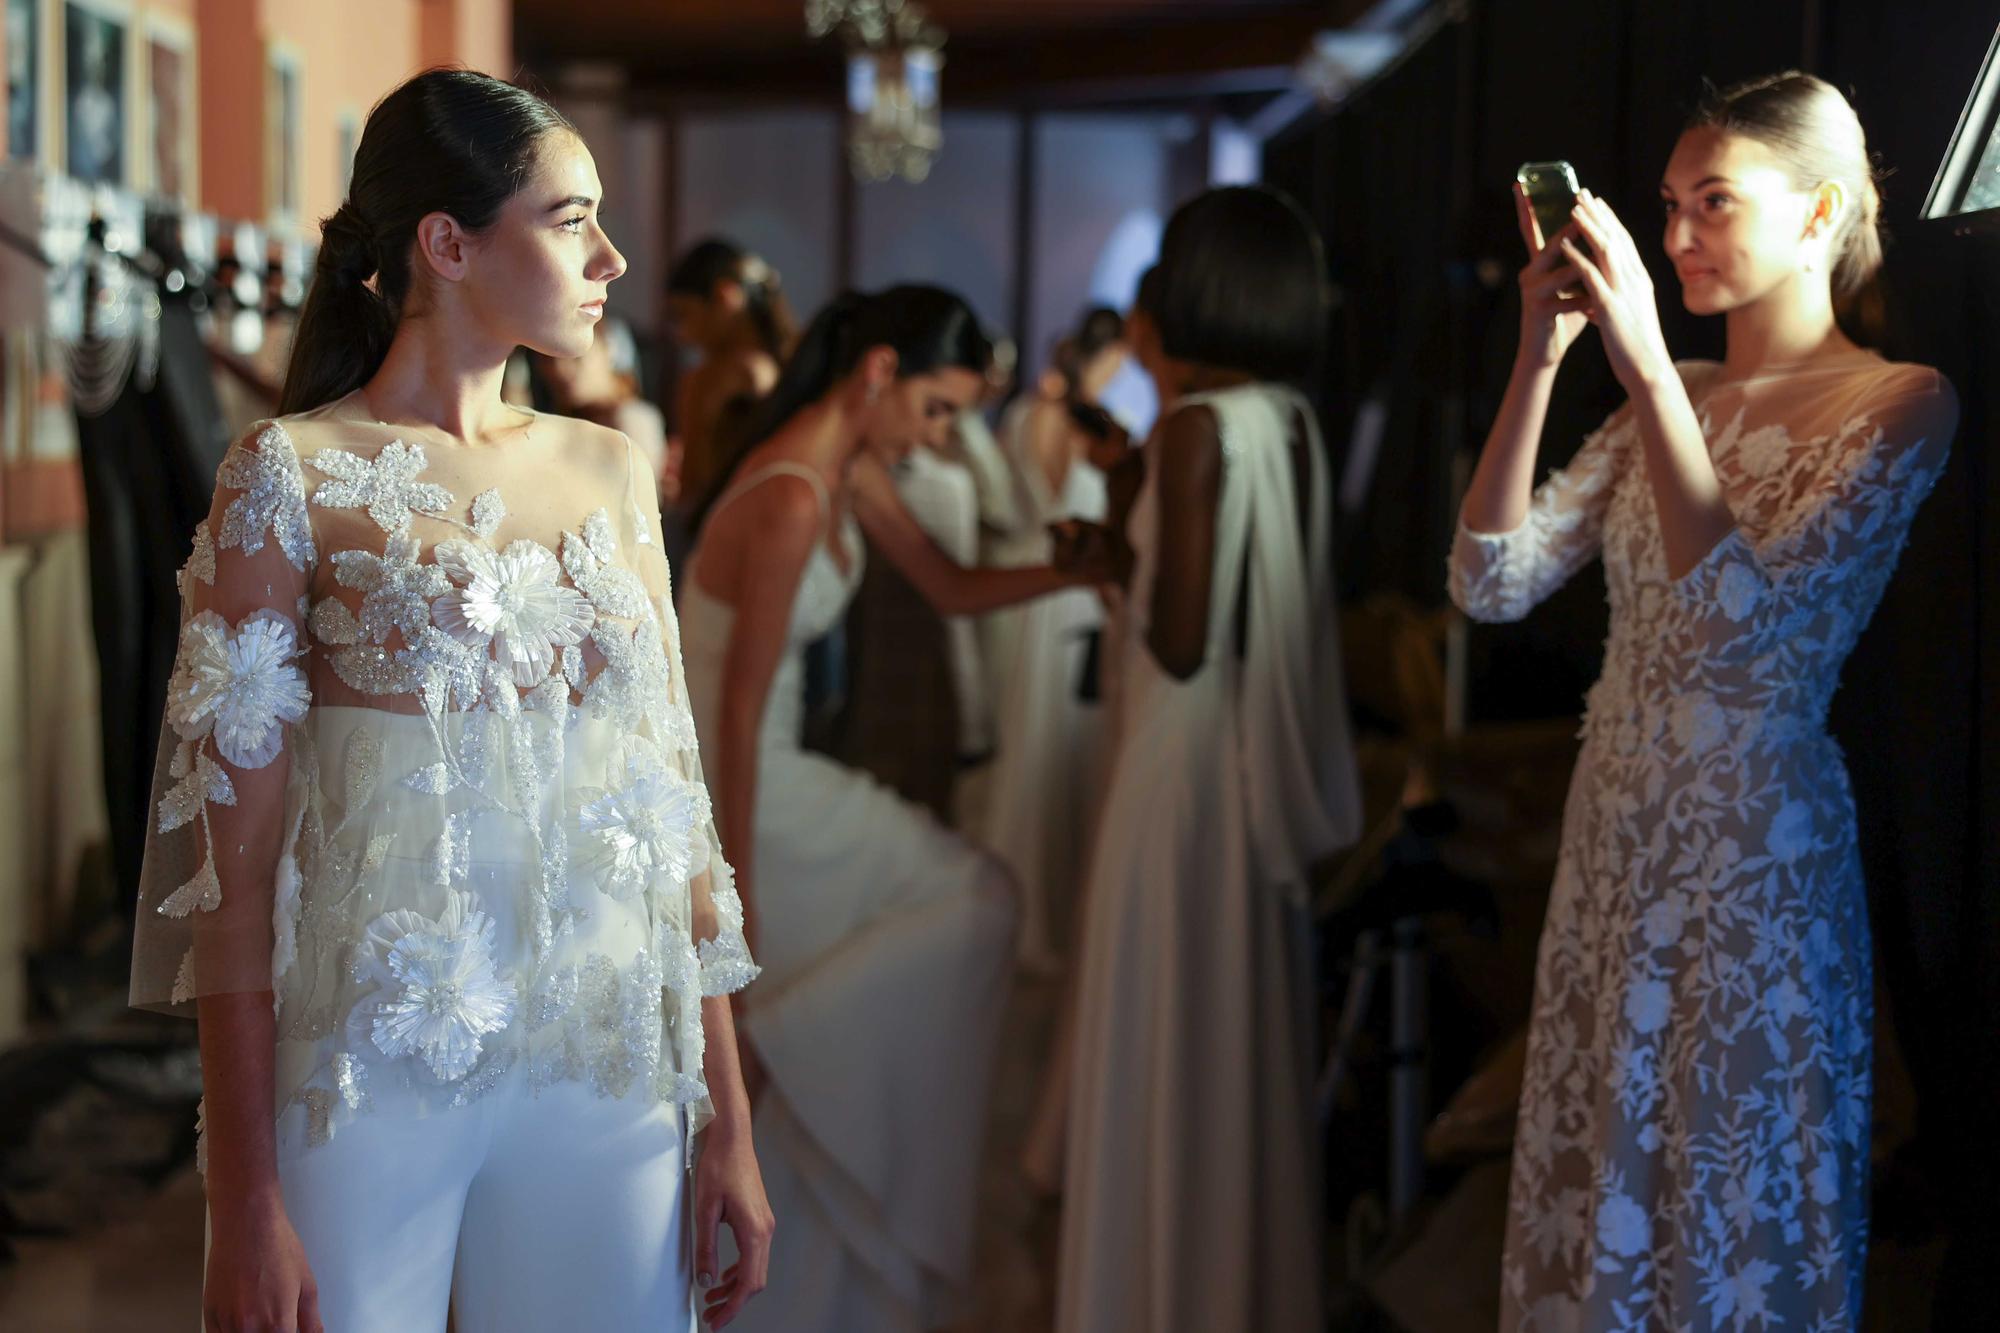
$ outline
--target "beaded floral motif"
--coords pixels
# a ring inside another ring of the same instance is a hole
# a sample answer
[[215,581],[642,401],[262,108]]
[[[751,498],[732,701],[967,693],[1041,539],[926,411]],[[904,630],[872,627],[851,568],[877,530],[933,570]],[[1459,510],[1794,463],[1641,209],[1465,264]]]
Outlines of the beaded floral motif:
[[312,502],[327,508],[364,508],[372,520],[387,533],[398,534],[407,528],[413,512],[436,515],[450,511],[454,499],[445,487],[415,480],[428,463],[422,445],[409,445],[399,440],[390,442],[371,460],[338,448],[321,449],[310,458],[311,466],[329,476],[313,493]]
[[284,428],[273,421],[261,430],[252,446],[232,449],[225,457],[218,473],[218,486],[244,492],[226,510],[218,545],[223,549],[241,549],[246,556],[261,551],[267,527],[294,568],[302,570],[315,558],[298,457]]

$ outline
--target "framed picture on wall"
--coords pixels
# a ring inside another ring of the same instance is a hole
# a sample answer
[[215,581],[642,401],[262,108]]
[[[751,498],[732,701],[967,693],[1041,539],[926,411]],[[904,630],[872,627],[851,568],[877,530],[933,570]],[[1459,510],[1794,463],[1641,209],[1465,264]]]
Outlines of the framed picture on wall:
[[40,152],[41,43],[41,0],[5,0],[5,49],[7,112],[6,157],[33,158]]
[[195,159],[194,60],[191,30],[153,17],[148,24],[146,51],[147,108],[150,122],[145,139],[149,161],[148,186],[154,195],[186,203],[195,197],[194,163]]
[[297,52],[285,46],[273,46],[267,67],[266,104],[266,206],[273,223],[295,222],[301,209],[300,160],[302,146],[301,61]]
[[127,56],[128,14],[108,6],[68,0],[64,8],[64,79],[63,92],[65,159],[67,173],[78,180],[124,185],[128,179],[126,140],[129,107]]

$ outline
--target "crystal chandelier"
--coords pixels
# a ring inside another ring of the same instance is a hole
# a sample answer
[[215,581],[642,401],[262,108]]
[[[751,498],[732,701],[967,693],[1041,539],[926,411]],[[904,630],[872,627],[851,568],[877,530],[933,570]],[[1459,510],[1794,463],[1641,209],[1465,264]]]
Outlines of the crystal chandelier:
[[924,180],[942,143],[939,90],[944,35],[915,0],[805,0],[807,32],[817,39],[840,33],[847,41],[848,154],[852,170],[862,179],[882,182],[898,175],[914,183]]

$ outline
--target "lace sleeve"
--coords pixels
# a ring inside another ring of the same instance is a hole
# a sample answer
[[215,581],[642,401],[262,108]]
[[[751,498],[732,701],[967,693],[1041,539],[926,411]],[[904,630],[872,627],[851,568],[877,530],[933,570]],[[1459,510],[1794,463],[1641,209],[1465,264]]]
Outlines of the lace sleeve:
[[[1857,413],[1833,443],[1818,449],[1808,479],[1787,497],[1763,536],[1753,539],[1740,524],[1671,586],[1688,634],[1712,661],[1743,661],[1760,657],[1819,617],[1851,605],[1855,589],[1886,584],[1918,508],[1943,471],[1958,415],[1956,394],[1945,378],[1927,370]],[[1873,595],[1860,600],[1872,607]]]
[[682,777],[703,794],[700,836],[708,854],[694,857],[698,868],[688,883],[688,923],[699,964],[700,994],[711,997],[739,991],[759,974],[744,937],[742,906],[714,824],[695,737],[656,490],[644,480],[648,475],[636,450],[628,442],[629,497],[624,521],[634,546],[632,560],[645,587],[664,660],[664,688],[648,723],[669,741]]
[[1570,464],[1554,472],[1534,493],[1525,520],[1509,533],[1476,533],[1460,522],[1449,560],[1448,587],[1452,601],[1473,619],[1488,622],[1518,621],[1562,585],[1601,550],[1604,519],[1621,467],[1627,410],[1622,409],[1588,437]]
[[131,979],[134,1005],[184,1012],[201,995],[272,990],[275,903],[297,879],[288,844],[297,804],[290,794],[289,728],[306,717],[311,697],[302,663],[304,602],[315,554],[299,464],[287,432],[276,422],[260,424],[228,451],[220,467],[210,516],[198,527],[192,554],[181,574],[182,627],[155,767]]

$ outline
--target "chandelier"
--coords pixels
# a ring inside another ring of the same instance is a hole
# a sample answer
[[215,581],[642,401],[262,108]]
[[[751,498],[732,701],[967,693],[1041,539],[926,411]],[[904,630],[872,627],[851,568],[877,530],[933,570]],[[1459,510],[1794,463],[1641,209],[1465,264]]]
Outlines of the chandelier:
[[838,33],[847,40],[848,157],[853,172],[864,180],[885,181],[899,175],[914,183],[925,179],[942,144],[939,90],[944,35],[915,0],[806,0],[805,13],[808,34],[819,39]]

